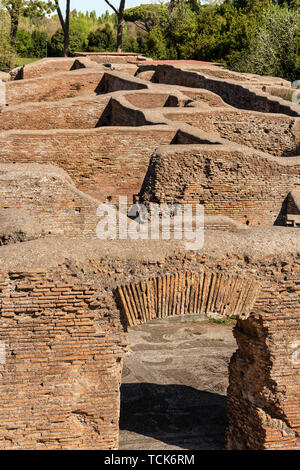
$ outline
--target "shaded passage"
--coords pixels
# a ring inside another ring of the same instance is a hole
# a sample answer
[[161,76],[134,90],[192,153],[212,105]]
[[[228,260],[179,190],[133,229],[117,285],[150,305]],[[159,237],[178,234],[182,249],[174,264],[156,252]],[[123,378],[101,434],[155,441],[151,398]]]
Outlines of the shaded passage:
[[225,324],[219,324],[206,321],[180,321],[176,318],[172,320],[156,321],[129,329],[129,342],[132,351],[131,355],[126,357],[124,363],[121,392],[120,439],[119,449],[142,449],[146,450],[157,449],[188,449],[192,450],[203,449],[224,449],[224,437],[226,425],[226,395],[228,383],[228,363],[232,354],[236,349],[236,343],[232,333],[233,322],[229,321]]
[[183,385],[162,385],[150,383],[135,383],[133,384],[123,384],[121,388],[121,405],[120,430],[127,430],[159,440],[162,444],[161,448],[165,448],[164,443],[173,446],[184,449],[224,449],[224,439],[226,423],[226,397],[218,394],[202,391]]

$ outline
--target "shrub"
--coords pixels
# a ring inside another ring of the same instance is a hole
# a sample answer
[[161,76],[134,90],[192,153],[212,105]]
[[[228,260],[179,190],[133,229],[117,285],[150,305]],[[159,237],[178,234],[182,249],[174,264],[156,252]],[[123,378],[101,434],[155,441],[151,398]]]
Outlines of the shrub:
[[291,10],[274,6],[265,11],[262,18],[262,23],[258,28],[254,38],[251,42],[249,48],[241,53],[233,55],[229,61],[229,65],[235,70],[243,72],[254,73],[265,75],[279,76],[292,81],[300,78],[300,58],[299,54],[300,40],[300,12],[296,10]]
[[[52,37],[49,44],[49,55],[56,56],[63,56],[64,52],[64,34],[62,29],[58,29]],[[70,55],[75,55],[76,52],[82,50],[83,46],[83,38],[74,31],[70,31],[70,35],[69,46]]]
[[33,43],[31,35],[27,31],[23,30],[19,30],[17,33],[16,42],[16,50],[17,54],[21,57],[31,57],[33,54]]
[[37,31],[33,31],[32,36],[31,34],[33,53],[33,57],[45,57],[46,55],[46,49],[47,35],[45,32],[36,30]]
[[89,34],[88,39],[87,51],[92,52],[97,52],[114,51],[116,46],[116,38],[111,25],[108,23],[103,26],[97,29],[98,30],[93,31]]

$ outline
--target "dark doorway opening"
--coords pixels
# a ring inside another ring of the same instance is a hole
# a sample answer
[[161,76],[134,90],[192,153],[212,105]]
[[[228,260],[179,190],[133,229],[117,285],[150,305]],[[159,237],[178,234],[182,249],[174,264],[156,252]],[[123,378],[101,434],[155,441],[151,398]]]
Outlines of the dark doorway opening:
[[233,323],[220,324],[209,321],[187,322],[156,322],[131,328],[129,332],[129,342],[133,353],[125,360],[123,372],[121,392],[120,433],[120,449],[129,450],[175,449],[198,450],[217,450],[225,448],[225,432],[227,423],[226,412],[226,394],[228,383],[228,363],[237,346],[232,334]]

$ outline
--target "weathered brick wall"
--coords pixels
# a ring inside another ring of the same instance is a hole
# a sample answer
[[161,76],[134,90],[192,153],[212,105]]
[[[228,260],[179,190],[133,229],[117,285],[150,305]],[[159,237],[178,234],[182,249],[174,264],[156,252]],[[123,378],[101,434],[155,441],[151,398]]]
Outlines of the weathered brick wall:
[[227,448],[232,449],[273,450],[280,449],[300,449],[300,361],[298,356],[300,331],[299,286],[295,284],[295,279],[290,279],[291,283],[285,282],[265,289],[255,307],[256,314],[252,317],[245,321],[238,320],[234,333],[239,348],[231,360],[229,372],[230,382],[228,390],[227,402],[229,422],[227,433]]
[[0,449],[114,449],[118,447],[118,422],[120,402],[119,393],[124,345],[123,331],[117,312],[113,313],[111,301],[103,291],[101,297],[101,307],[94,309],[98,303],[94,298],[95,288],[88,283],[72,281],[67,283],[47,276],[41,272],[33,272],[1,274],[0,280],[1,304],[0,340],[6,347],[5,364],[0,364],[1,377],[0,386]]
[[84,94],[96,92],[103,76],[103,70],[92,69],[82,69],[69,72],[63,72],[51,74],[45,77],[41,77],[24,80],[11,81],[6,84],[6,101],[8,105],[17,104],[28,102],[52,101],[79,96]]
[[168,93],[151,93],[147,92],[149,93],[144,93],[126,94],[126,100],[133,105],[142,109],[146,108],[150,108],[163,107],[167,105],[170,94]]
[[280,115],[269,115],[264,113],[260,113],[225,109],[207,112],[188,109],[172,112],[164,112],[164,116],[168,119],[175,121],[182,121],[200,129],[208,133],[217,133],[221,137],[230,141],[247,146],[278,156],[291,156],[300,155],[300,123],[299,119]]
[[226,103],[231,105],[240,109],[246,109],[263,112],[280,113],[292,116],[300,116],[296,105],[286,102],[279,98],[271,96],[254,88],[249,88],[245,85],[222,79],[207,77],[203,73],[179,69],[170,65],[158,65],[155,71],[155,75],[152,81],[159,83],[164,83],[172,85],[176,85],[194,88],[202,88],[213,92],[220,96]]
[[227,275],[233,272],[263,283],[264,287],[248,320],[238,320],[235,334],[239,349],[231,361],[228,400],[229,427],[227,432],[228,448],[257,449],[272,449],[299,448],[299,411],[300,407],[299,366],[291,362],[294,349],[290,343],[299,339],[299,291],[293,287],[299,276],[299,258],[289,258],[288,262],[274,256],[261,261],[247,260],[235,255],[218,261],[207,254],[178,253],[174,256],[144,261],[106,257],[88,262],[62,264],[59,269],[21,271],[2,272],[0,281],[1,299],[0,338],[6,345],[5,364],[1,364],[0,399],[0,444],[2,449],[16,448],[31,449],[87,448],[100,449],[118,448],[119,391],[122,361],[126,348],[126,340],[120,320],[125,321],[114,300],[113,289],[122,283],[149,279],[159,275],[190,269],[196,273],[210,269]]
[[100,53],[94,52],[77,52],[75,56],[80,58],[85,57],[90,59],[90,60],[100,64],[104,63],[105,64],[117,64],[136,63],[138,58],[141,54],[127,53],[108,53],[98,52]]
[[96,211],[98,206],[98,202],[76,188],[67,174],[63,171],[50,165],[26,165],[25,169],[23,165],[0,165],[0,207],[22,209],[38,220],[44,229],[44,236],[96,237],[96,226],[99,219],[96,215]]
[[72,67],[74,63],[75,59],[73,58],[45,58],[24,66],[23,67],[19,78],[24,79],[36,78],[44,75],[51,74],[56,72],[69,71]]
[[102,80],[98,88],[99,92],[106,93],[122,90],[133,90],[148,89],[148,83],[142,80],[138,79],[134,77],[129,77],[126,73],[118,72],[110,71],[112,72],[105,72]]
[[228,106],[221,98],[218,94],[202,89],[196,89],[184,87],[178,87],[183,94],[187,96],[191,99],[202,104],[203,103],[207,104],[211,107],[226,107]]
[[49,163],[57,165],[65,170],[71,177],[78,188],[103,202],[109,196],[127,195],[130,199],[134,193],[138,193],[149,163],[150,156],[157,146],[163,143],[170,143],[175,135],[177,130],[167,126],[159,127],[152,126],[143,128],[113,127],[108,127],[86,130],[26,131],[13,131],[0,133],[0,163]]
[[101,117],[111,98],[110,95],[102,96],[90,95],[92,96],[74,98],[51,102],[31,103],[7,107],[3,109],[0,115],[0,130],[21,129],[35,130],[42,129],[83,129],[96,127]]
[[[135,126],[133,127],[140,126],[151,125],[152,121],[146,119],[145,115],[144,115],[143,111],[129,107],[128,106],[127,102],[123,103],[118,100],[112,99],[111,104],[111,116],[107,123],[108,125],[119,126]],[[163,124],[165,119],[161,119],[161,122],[158,124]]]
[[191,146],[189,150],[182,146],[160,148],[151,158],[150,164],[140,194],[141,201],[147,202],[188,203],[203,203],[206,215],[213,215],[222,214],[251,226],[266,225],[271,225],[284,222],[284,203],[288,193],[299,185],[299,158],[290,158],[280,159],[251,151],[236,149],[213,145],[211,146]]

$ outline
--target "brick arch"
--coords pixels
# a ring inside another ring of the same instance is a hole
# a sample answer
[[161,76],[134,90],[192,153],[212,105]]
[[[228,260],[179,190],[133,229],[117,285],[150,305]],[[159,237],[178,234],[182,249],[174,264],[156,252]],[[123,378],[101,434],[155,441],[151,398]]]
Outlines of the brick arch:
[[126,322],[129,327],[149,322],[154,319],[187,314],[202,314],[207,315],[216,314],[224,316],[232,316],[243,319],[247,318],[250,314],[260,289],[259,284],[254,280],[237,275],[208,271],[194,272],[186,271],[177,273],[169,274],[134,283],[125,284],[118,287],[116,292]]

